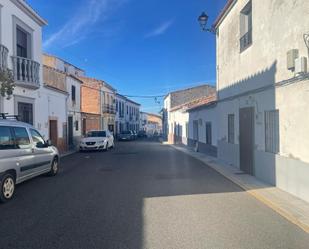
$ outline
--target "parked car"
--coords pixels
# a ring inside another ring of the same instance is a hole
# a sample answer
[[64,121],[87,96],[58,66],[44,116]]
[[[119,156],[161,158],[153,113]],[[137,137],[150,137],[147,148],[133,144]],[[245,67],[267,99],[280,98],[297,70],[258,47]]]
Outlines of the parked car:
[[121,141],[130,141],[134,139],[134,135],[133,135],[132,131],[125,131],[121,132],[118,136],[118,140]]
[[58,172],[59,168],[59,153],[56,147],[52,146],[50,141],[45,141],[39,132],[31,125],[16,120],[8,120],[3,114],[0,120],[0,185],[1,189],[0,194],[0,202],[7,202],[13,198],[15,191],[15,185],[30,179],[39,175],[47,173],[51,176],[55,176]]
[[114,148],[114,138],[111,132],[107,130],[94,130],[88,132],[85,137],[82,138],[80,142],[80,151],[100,150],[107,150],[110,148]]
[[146,131],[142,130],[138,132],[138,137],[143,138],[147,138],[147,136]]
[[138,137],[138,135],[137,131],[132,131],[133,137],[135,141]]

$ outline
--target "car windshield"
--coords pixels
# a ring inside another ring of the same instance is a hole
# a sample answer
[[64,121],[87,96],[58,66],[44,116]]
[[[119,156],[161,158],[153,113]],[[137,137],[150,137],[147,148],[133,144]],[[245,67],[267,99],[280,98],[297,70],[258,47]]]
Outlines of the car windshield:
[[104,131],[92,131],[87,133],[87,137],[106,137],[106,132]]
[[125,131],[120,134],[131,134],[131,132],[129,131]]

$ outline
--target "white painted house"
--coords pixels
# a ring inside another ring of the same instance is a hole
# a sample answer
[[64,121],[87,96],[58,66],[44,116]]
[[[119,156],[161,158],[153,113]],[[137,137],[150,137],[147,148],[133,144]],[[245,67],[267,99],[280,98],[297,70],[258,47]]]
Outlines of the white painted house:
[[309,117],[308,113],[309,101],[309,78],[307,65],[309,44],[309,1],[305,0],[251,0],[229,0],[226,7],[215,23],[217,43],[217,81],[218,103],[217,107],[218,119],[218,155],[219,159],[263,180],[303,199],[309,201]]
[[126,106],[125,108],[126,104],[127,98],[124,96],[117,93],[116,96],[116,111],[115,124],[116,130],[115,128],[115,133],[116,135],[126,130]]
[[189,126],[189,117],[188,108],[190,108],[208,101],[208,97],[213,97],[216,91],[214,86],[205,84],[198,86],[172,92],[165,96],[164,100],[163,119],[163,136],[171,143],[181,143],[189,145],[189,130],[194,128]]
[[80,140],[82,136],[82,128],[81,105],[81,85],[83,82],[81,81],[76,77],[72,74],[67,74],[66,77],[66,91],[67,91],[69,95],[67,99],[67,120],[68,132],[67,136],[68,140],[68,144],[69,148],[73,149],[78,147],[79,145]]
[[13,95],[9,100],[0,97],[0,111],[12,114],[19,115],[21,120],[34,125],[45,137],[49,137],[49,129],[48,118],[46,112],[46,100],[45,89],[43,88],[42,75],[42,27],[48,23],[41,17],[23,0],[0,0],[0,67],[7,67],[13,71],[16,85]]
[[[0,111],[11,114],[18,115],[20,120],[34,125],[42,134],[46,139],[52,138],[61,151],[65,150],[65,142],[63,136],[63,125],[66,121],[66,111],[64,107],[66,99],[66,92],[58,90],[45,83],[43,75],[42,52],[42,27],[47,24],[25,1],[17,0],[1,0],[0,3],[0,67],[7,67],[13,71],[15,83],[16,86],[10,99],[0,98]],[[60,125],[55,126],[54,120],[59,121]]]
[[155,135],[161,135],[162,133],[162,116],[158,114],[144,112],[140,112],[140,122],[139,127],[141,131],[144,131],[147,136],[148,137],[152,137]]
[[126,130],[139,131],[139,122],[140,108],[140,104],[137,103],[127,98],[126,102],[126,106],[125,115],[126,127],[125,125]]
[[81,87],[82,81],[77,77],[85,75],[85,71],[60,58],[56,56],[47,54],[45,53],[43,56],[43,63],[46,69],[51,68],[57,71],[59,76],[51,78],[51,83],[53,83],[55,88],[59,88],[67,93],[66,104],[59,109],[66,111],[66,116],[65,120],[66,127],[63,127],[64,129],[61,134],[65,137],[68,149],[73,149],[78,147],[82,134],[81,102]]

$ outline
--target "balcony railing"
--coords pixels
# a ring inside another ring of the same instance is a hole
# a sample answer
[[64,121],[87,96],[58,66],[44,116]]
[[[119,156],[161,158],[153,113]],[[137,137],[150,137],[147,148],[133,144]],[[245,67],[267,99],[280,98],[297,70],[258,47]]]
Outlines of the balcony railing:
[[13,68],[14,78],[17,84],[27,87],[36,88],[38,88],[40,83],[40,78],[39,73],[40,63],[39,63],[27,58],[12,56]]
[[0,44],[0,69],[2,70],[7,68],[8,66],[8,54],[9,50],[4,46]]
[[247,48],[252,44],[252,30],[250,30],[240,38],[240,52],[244,51]]
[[116,114],[116,109],[114,105],[104,104],[102,110],[103,108],[102,112],[104,113],[111,114]]

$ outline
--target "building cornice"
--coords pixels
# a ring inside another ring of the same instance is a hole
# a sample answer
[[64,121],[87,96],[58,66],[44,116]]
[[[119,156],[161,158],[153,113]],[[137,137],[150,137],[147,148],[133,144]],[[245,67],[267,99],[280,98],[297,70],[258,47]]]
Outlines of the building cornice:
[[31,18],[41,26],[44,26],[48,24],[46,20],[42,18],[39,14],[32,9],[32,7],[23,0],[11,0],[14,4]]
[[213,25],[213,26],[216,30],[221,24],[225,18],[229,13],[234,6],[236,4],[237,0],[228,0],[228,1],[222,11],[221,11],[219,15],[215,21]]

